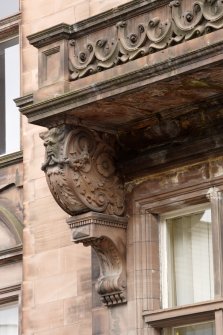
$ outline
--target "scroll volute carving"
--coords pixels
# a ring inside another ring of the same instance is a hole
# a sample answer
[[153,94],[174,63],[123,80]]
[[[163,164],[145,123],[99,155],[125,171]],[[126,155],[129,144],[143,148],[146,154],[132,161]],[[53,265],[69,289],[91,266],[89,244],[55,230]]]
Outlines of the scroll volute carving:
[[71,128],[67,126],[61,126],[63,127],[53,128],[39,136],[44,140],[44,144],[46,149],[46,157],[42,168],[45,173],[50,190],[55,199],[62,209],[71,215],[78,214],[89,211],[102,212],[108,214],[120,216],[124,213],[124,200],[123,185],[116,169],[115,162],[114,138],[110,135],[93,131],[80,127]]
[[83,40],[71,41],[69,48],[69,62],[70,80],[74,80],[112,67],[158,51],[222,28],[223,26],[223,5],[222,0],[198,0],[194,1],[180,0],[171,0],[168,6],[160,7],[160,15],[158,16],[153,12],[149,12],[147,16],[143,15],[132,24],[132,19],[119,22],[107,32],[97,35],[89,36],[87,45],[85,45]]
[[126,292],[126,237],[127,219],[99,213],[91,212],[69,218],[68,223],[72,231],[73,241],[76,243],[82,243],[86,246],[92,246],[98,257],[100,268],[100,275],[96,283],[96,289],[101,298],[102,303],[108,306],[112,306],[124,303],[127,301]]

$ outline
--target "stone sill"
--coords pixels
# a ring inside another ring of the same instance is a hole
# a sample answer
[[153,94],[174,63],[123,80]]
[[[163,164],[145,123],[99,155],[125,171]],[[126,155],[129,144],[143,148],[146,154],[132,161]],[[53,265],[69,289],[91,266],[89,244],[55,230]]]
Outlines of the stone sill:
[[188,305],[172,308],[165,309],[154,311],[147,311],[143,312],[144,319],[147,324],[155,328],[163,328],[167,327],[178,326],[190,323],[195,323],[207,321],[215,319],[215,312],[219,310],[223,310],[223,302],[222,298],[214,300],[197,303],[192,305]]
[[8,249],[0,251],[0,265],[5,265],[5,264],[17,262],[22,260],[23,252],[23,247],[22,245],[18,245],[18,246]]
[[19,163],[21,163],[23,160],[23,155],[22,151],[18,151],[18,152],[11,153],[9,154],[5,154],[1,156],[0,157],[0,168],[1,168],[12,165]]
[[16,284],[18,285],[15,285],[3,288],[0,289],[0,305],[2,304],[9,303],[14,301],[18,301],[20,293],[21,293],[21,284]]
[[21,19],[21,13],[17,13],[17,14],[4,18],[1,20],[0,21],[0,39],[2,40],[6,38],[10,38],[19,33],[19,26]]

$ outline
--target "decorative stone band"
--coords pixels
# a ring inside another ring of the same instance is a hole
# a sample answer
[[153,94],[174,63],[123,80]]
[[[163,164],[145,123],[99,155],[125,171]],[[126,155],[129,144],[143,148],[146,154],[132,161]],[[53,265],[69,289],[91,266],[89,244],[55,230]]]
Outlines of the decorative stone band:
[[92,246],[98,257],[100,268],[100,275],[96,284],[96,289],[101,298],[102,302],[107,306],[112,306],[124,303],[127,301],[126,292],[126,238],[127,218],[121,217],[123,218],[98,213],[90,212],[88,213],[71,217],[67,221],[72,231],[73,241],[76,243],[82,243],[86,246]]
[[42,166],[42,169],[45,173],[50,190],[55,199],[62,209],[71,215],[78,214],[89,211],[101,212],[112,215],[122,216],[124,211],[124,191],[123,186],[115,165],[115,140],[113,136],[107,134],[89,130],[82,127],[59,126],[39,135],[44,141],[46,152],[45,161]]
[[223,27],[223,4],[221,0],[202,0],[198,1],[178,0],[174,0],[169,3],[169,8],[165,6],[159,8],[159,17],[156,12],[152,12],[124,21],[118,22],[108,30],[104,30],[95,34],[90,34],[86,37],[74,39],[70,41],[69,52],[69,62],[70,80],[74,80],[115,66],[161,50],[219,29]]
[[[56,25],[45,30],[28,36],[30,43],[40,49],[43,48],[46,57],[48,55],[44,47],[61,40],[69,41],[68,51],[67,48],[63,60],[65,65],[66,81],[69,74],[70,81],[75,80],[130,61],[173,46],[223,28],[223,4],[221,0],[175,0],[171,1],[165,0],[144,1],[140,0],[136,2],[132,1],[115,9],[87,19],[73,25],[63,24]],[[153,65],[150,61],[148,59],[148,66]],[[42,63],[39,70],[41,72]]]
[[92,212],[90,212],[90,213],[82,215],[76,216],[74,221],[73,218],[66,220],[69,225],[71,229],[76,228],[78,228],[91,225],[91,224],[98,225],[106,226],[110,227],[126,229],[127,227],[127,221],[125,217],[124,218],[122,217],[114,216],[103,214],[98,215],[98,213]]

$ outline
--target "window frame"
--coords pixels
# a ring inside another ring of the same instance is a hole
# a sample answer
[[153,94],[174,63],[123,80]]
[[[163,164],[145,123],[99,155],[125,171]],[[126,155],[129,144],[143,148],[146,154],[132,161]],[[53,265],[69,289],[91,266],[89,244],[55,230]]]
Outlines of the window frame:
[[[168,308],[175,307],[183,305],[177,305],[173,303],[174,297],[174,290],[173,285],[175,285],[175,279],[170,284],[171,278],[173,276],[172,271],[173,266],[171,263],[171,274],[168,270],[169,258],[169,250],[171,246],[168,245],[171,243],[168,231],[167,224],[167,220],[185,216],[192,214],[196,214],[210,208],[211,210],[210,202],[201,204],[189,206],[183,208],[171,211],[164,214],[160,215],[159,221],[160,229],[160,242],[159,240],[160,248],[160,260],[161,278],[161,282],[162,308]],[[211,231],[213,231],[213,227],[212,225]],[[213,251],[213,245],[212,247],[212,253]]]
[[[162,329],[168,327],[174,327],[180,325],[189,325],[194,323],[198,323],[210,321],[215,321],[215,325],[216,335],[222,334],[223,328],[223,180],[220,178],[215,180],[215,183],[211,185],[209,181],[204,181],[197,184],[183,187],[173,188],[168,191],[161,191],[142,198],[135,202],[135,210],[139,213],[141,218],[145,217],[142,222],[142,229],[147,222],[148,229],[147,236],[152,236],[154,224],[160,227],[160,222],[159,218],[166,213],[179,210],[186,207],[197,205],[210,204],[212,219],[212,239],[217,243],[213,243],[214,273],[214,298],[213,300],[182,306],[167,308],[154,308],[147,310],[145,307],[142,313],[145,324],[152,329],[152,334],[161,334]],[[151,283],[150,291],[156,290],[156,282]],[[142,279],[142,285],[147,282],[146,277]],[[141,252],[138,248],[136,252]],[[161,290],[160,292],[160,301],[161,299]],[[220,262],[218,257],[220,255]]]
[[[11,40],[15,38],[18,38],[18,44],[20,44],[20,36],[19,31],[20,33],[21,16],[21,12],[19,12],[11,16],[7,17],[6,17],[0,20],[0,43],[4,43]],[[0,154],[0,159],[5,156],[9,156],[9,161],[12,154],[13,154],[21,152],[21,137],[20,135],[19,142],[19,146],[18,150],[11,152],[7,152]],[[21,136],[21,116],[19,116],[20,123],[20,127],[19,131]],[[21,67],[21,56],[20,58],[20,69]],[[19,81],[21,82],[21,77],[20,75]],[[21,89],[21,84],[20,86],[20,91]],[[6,136],[5,134],[5,138],[6,140]]]
[[[0,206],[0,219],[3,224],[9,231],[14,236],[16,244],[1,250],[0,251],[0,269],[6,266],[13,266],[19,263],[21,266],[21,270],[22,272],[23,249],[23,225],[21,221],[15,214],[15,208],[13,204],[1,201]],[[21,317],[21,295],[22,279],[9,284],[8,281],[3,281],[4,285],[1,285],[0,292],[0,307],[3,307],[11,303],[17,303],[18,307],[18,320],[20,321]],[[20,328],[20,322],[18,324],[18,335],[21,333]]]

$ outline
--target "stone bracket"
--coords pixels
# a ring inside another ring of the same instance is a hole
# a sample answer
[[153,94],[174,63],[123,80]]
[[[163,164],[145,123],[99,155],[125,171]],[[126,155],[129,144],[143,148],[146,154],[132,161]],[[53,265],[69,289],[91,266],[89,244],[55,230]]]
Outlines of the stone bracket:
[[92,246],[94,249],[98,257],[100,268],[100,275],[96,284],[96,290],[101,297],[101,301],[107,306],[113,306],[127,302],[126,287],[126,241],[127,217],[118,217],[114,215],[109,215],[93,212],[89,212],[87,213],[71,217],[67,221],[72,231],[72,238],[75,243],[83,243],[84,246]]

